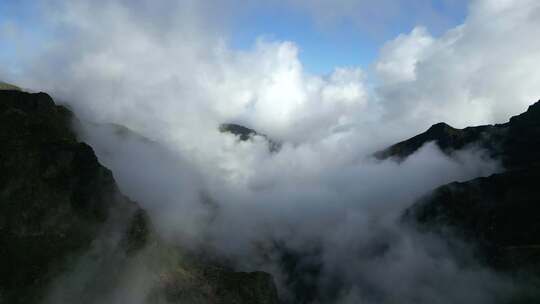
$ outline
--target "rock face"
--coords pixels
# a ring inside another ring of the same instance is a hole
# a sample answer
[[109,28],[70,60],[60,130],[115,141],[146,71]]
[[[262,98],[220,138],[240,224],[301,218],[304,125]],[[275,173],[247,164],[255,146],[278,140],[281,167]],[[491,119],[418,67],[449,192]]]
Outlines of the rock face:
[[[90,255],[91,260],[107,266],[106,274],[97,274],[89,280],[101,291],[107,283],[98,283],[104,278],[114,277],[126,263],[116,263],[113,258],[121,256],[122,260],[147,261],[137,258],[144,250],[156,256],[163,255],[164,249],[174,252],[173,256],[181,255],[175,249],[162,243],[152,231],[150,221],[145,211],[120,193],[111,172],[99,163],[91,147],[79,141],[71,130],[73,115],[67,108],[55,105],[52,99],[45,93],[31,94],[14,90],[0,90],[0,303],[37,303],[43,300],[55,278],[71,271],[79,258],[90,250],[98,239],[119,239],[113,247],[111,257]],[[277,293],[270,275],[262,273],[236,273],[229,270],[221,270],[210,276],[197,275],[201,283],[190,290],[198,294],[209,296],[196,303],[277,303]],[[191,277],[209,267],[215,267],[208,265],[194,267],[182,265],[176,260],[171,269],[159,268],[160,273],[154,273],[156,277],[184,269],[183,276],[171,274],[171,278]],[[166,292],[180,287],[174,284],[168,285],[158,279],[154,289]],[[88,297],[79,303],[91,303]],[[173,296],[168,303],[178,303]],[[202,284],[210,289],[202,290]]]
[[260,136],[267,140],[270,152],[277,152],[282,148],[280,143],[269,138],[267,135],[259,133],[254,130],[241,125],[230,123],[221,124],[219,128],[220,132],[224,133],[228,133],[232,134],[236,136],[242,141],[247,141],[256,136]]
[[91,148],[85,144],[77,142],[75,136],[68,128],[73,115],[66,109],[55,105],[47,94],[28,94],[15,91],[0,91],[0,201],[0,238],[1,264],[0,290],[1,298],[8,303],[32,303],[50,278],[63,271],[63,261],[89,248],[100,227],[106,221],[112,204],[135,210],[136,206],[118,194],[111,172],[99,164]]
[[515,169],[535,167],[540,165],[540,158],[537,153],[540,149],[540,105],[540,101],[530,106],[525,113],[512,117],[509,122],[504,124],[470,127],[463,129],[456,129],[444,123],[435,124],[423,133],[396,144],[382,151],[375,153],[375,157],[381,159],[392,158],[403,160],[415,152],[428,142],[433,142],[446,154],[472,146],[484,149],[494,158],[499,158],[507,169]]
[[[445,124],[437,124],[424,133],[390,147],[375,154],[379,159],[392,157],[401,160],[409,156],[427,142],[433,141],[447,154],[473,145],[483,148],[492,156],[500,159],[505,167],[505,172],[461,183],[452,183],[438,188],[431,194],[423,198],[405,212],[405,220],[414,222],[421,229],[445,233],[450,230],[477,248],[481,259],[496,269],[513,273],[525,273],[540,277],[540,167],[540,102],[530,106],[526,113],[511,118],[509,122],[501,125],[473,127],[462,129],[455,129]],[[536,301],[540,300],[540,291],[533,296]]]

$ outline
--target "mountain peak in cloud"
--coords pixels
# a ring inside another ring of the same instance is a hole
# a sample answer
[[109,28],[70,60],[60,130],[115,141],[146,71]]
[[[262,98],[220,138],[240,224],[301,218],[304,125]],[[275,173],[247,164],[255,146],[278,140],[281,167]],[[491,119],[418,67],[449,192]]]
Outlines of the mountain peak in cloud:
[[224,123],[219,126],[219,131],[223,133],[229,133],[238,137],[242,141],[247,141],[256,136],[260,136],[264,138],[268,143],[270,152],[277,152],[281,147],[281,143],[278,142],[268,137],[267,135],[259,133],[253,129],[244,126],[239,124],[231,123]]
[[540,120],[540,100],[528,107],[527,112],[511,117],[509,122],[503,124],[487,125],[457,129],[452,127],[445,123],[438,123],[432,126],[425,132],[404,141],[400,142],[374,154],[376,158],[382,159],[391,158],[402,160],[413,154],[428,142],[433,142],[445,153],[450,155],[455,151],[470,147],[485,149],[490,157],[500,158],[507,168],[525,167],[533,165],[538,161],[535,157],[536,148],[540,147],[540,134],[538,134],[538,124]]

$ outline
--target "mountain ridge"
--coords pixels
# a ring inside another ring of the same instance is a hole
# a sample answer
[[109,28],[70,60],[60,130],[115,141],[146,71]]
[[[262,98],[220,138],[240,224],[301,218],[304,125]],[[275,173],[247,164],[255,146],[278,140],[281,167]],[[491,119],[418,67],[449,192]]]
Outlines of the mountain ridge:
[[433,125],[426,131],[403,141],[399,142],[373,154],[375,158],[382,160],[391,158],[401,162],[429,142],[434,142],[445,154],[450,155],[455,151],[473,147],[485,150],[491,158],[500,159],[506,169],[516,169],[534,165],[540,165],[539,160],[535,152],[540,149],[540,141],[538,127],[538,121],[540,121],[540,101],[530,105],[524,113],[511,117],[508,122],[502,124],[486,125],[456,129],[445,123],[438,123]]
[[484,149],[489,156],[502,161],[505,170],[503,172],[462,182],[455,182],[438,187],[418,200],[404,212],[402,219],[419,230],[429,233],[436,233],[449,238],[457,237],[473,246],[479,260],[495,270],[509,274],[517,280],[527,278],[519,284],[527,285],[515,301],[532,302],[540,301],[540,189],[537,184],[540,179],[540,101],[530,106],[526,112],[512,117],[506,124],[455,129],[445,124],[436,124],[425,132],[375,153],[375,157],[382,159],[394,159],[400,163],[427,142],[433,142],[446,154],[450,156],[457,151],[474,147]]

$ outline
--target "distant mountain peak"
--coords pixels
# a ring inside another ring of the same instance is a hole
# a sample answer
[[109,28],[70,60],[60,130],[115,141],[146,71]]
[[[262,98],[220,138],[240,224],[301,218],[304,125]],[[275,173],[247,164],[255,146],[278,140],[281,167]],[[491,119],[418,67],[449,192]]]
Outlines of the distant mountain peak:
[[428,132],[440,132],[451,131],[456,130],[456,129],[449,125],[443,122],[439,122],[431,126],[427,131]]
[[483,140],[488,137],[490,130],[495,126],[484,126],[459,129],[453,127],[443,122],[441,122],[433,125],[424,132],[409,139],[402,141],[374,154],[375,157],[379,159],[394,158],[399,160],[403,160],[417,151],[424,145],[429,142],[434,142],[444,153],[451,154],[452,151],[461,149],[473,143],[482,143]]
[[266,139],[268,143],[270,152],[278,152],[281,148],[281,143],[278,142],[270,138],[266,135],[258,132],[253,129],[244,126],[239,124],[233,123],[224,123],[219,126],[219,131],[223,133],[229,133],[234,135],[238,137],[242,141],[246,141],[250,140],[253,136],[260,136]]
[[224,123],[219,126],[219,128],[220,132],[225,133],[229,133],[239,137],[241,141],[245,141],[249,140],[252,136],[256,136],[259,135],[265,137],[266,137],[266,135],[260,134],[254,130],[245,126],[234,123]]
[[443,122],[432,125],[429,129],[420,134],[391,146],[374,154],[375,158],[382,159],[393,158],[399,161],[403,160],[417,151],[428,142],[433,142],[445,153],[449,155],[456,151],[474,145],[486,150],[490,156],[501,159],[506,168],[521,167],[538,163],[538,159],[535,157],[536,147],[540,147],[540,101],[529,106],[527,111],[511,118],[508,123],[495,125],[488,125],[456,129]]

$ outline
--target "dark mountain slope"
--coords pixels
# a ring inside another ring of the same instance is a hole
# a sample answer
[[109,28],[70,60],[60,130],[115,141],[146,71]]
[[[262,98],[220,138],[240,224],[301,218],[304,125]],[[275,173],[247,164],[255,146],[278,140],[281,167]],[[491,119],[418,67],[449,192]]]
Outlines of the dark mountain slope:
[[526,112],[511,118],[508,124],[508,132],[504,138],[502,155],[504,163],[507,168],[530,168],[535,167],[537,170],[540,165],[540,101],[529,107]]
[[[452,183],[438,188],[407,210],[404,217],[406,221],[425,231],[435,231],[442,234],[451,233],[459,236],[476,248],[479,258],[496,269],[512,273],[525,273],[540,278],[540,114],[540,102],[530,106],[527,112],[511,118],[509,122],[501,125],[467,128],[460,130],[441,124],[435,125],[424,133],[377,153],[378,158],[394,157],[402,160],[429,141],[433,141],[446,153],[450,154],[454,151],[473,145],[483,148],[492,156],[500,158],[505,166],[505,172],[460,183]],[[540,300],[540,285],[536,285],[538,289],[533,296],[535,300]]]
[[[80,294],[75,293],[71,302],[94,303],[96,298],[117,288],[123,272],[130,264],[155,263],[159,260],[160,267],[147,266],[157,272],[148,274],[155,279],[151,290],[157,291],[148,298],[148,303],[158,303],[163,297],[170,303],[190,303],[197,299],[196,303],[277,303],[277,293],[271,277],[264,273],[237,273],[225,268],[197,262],[186,264],[181,262],[182,251],[161,241],[152,230],[152,226],[144,210],[120,193],[111,172],[99,163],[91,147],[78,141],[71,129],[72,113],[64,107],[55,105],[52,99],[45,93],[32,94],[11,90],[0,90],[0,303],[39,303],[50,290],[51,285],[60,277],[77,271],[80,258],[86,259],[85,267],[92,265],[92,272],[82,267],[88,279],[82,282],[66,280],[76,289],[81,290]],[[173,262],[160,262],[169,259]]]
[[474,144],[488,149],[494,153],[497,153],[501,138],[507,130],[505,125],[471,127],[463,129],[456,129],[444,123],[439,123],[432,126],[425,132],[402,142],[396,144],[382,151],[377,152],[375,156],[380,159],[390,158],[390,157],[402,160],[413,154],[425,144],[429,142],[435,142],[440,149],[447,154],[451,154],[453,151],[462,149],[470,145]]
[[481,257],[487,263],[501,270],[521,270],[534,271],[540,274],[540,188],[537,184],[540,180],[540,170],[513,170],[508,172],[461,183],[454,183],[443,186],[435,190],[432,195],[427,196],[407,211],[406,216],[411,217],[424,229],[444,232],[447,227],[451,228],[452,232],[474,245],[480,250]]
[[73,116],[67,109],[55,105],[50,97],[44,93],[30,94],[15,91],[0,91],[0,249],[1,253],[0,266],[0,293],[2,300],[12,303],[31,303],[52,277],[65,270],[65,261],[87,250],[108,217],[111,207],[125,210],[125,221],[138,210],[137,206],[119,194],[110,171],[99,165],[91,148],[83,143],[79,143],[68,127]]
[[242,141],[246,141],[250,140],[253,136],[260,136],[267,140],[270,152],[278,152],[281,148],[281,144],[278,142],[273,140],[266,135],[258,132],[254,130],[238,124],[230,123],[221,124],[219,128],[220,132],[224,133],[228,133],[232,134],[236,136]]
[[473,146],[484,149],[493,157],[501,159],[505,167],[509,169],[523,168],[540,165],[538,155],[540,148],[540,101],[529,107],[525,113],[512,117],[508,123],[503,124],[472,127],[461,129],[456,129],[444,123],[435,124],[423,133],[391,146],[384,150],[375,153],[375,157],[381,159],[392,158],[403,160],[415,152],[428,142],[433,142],[444,152],[450,155],[454,151]]

